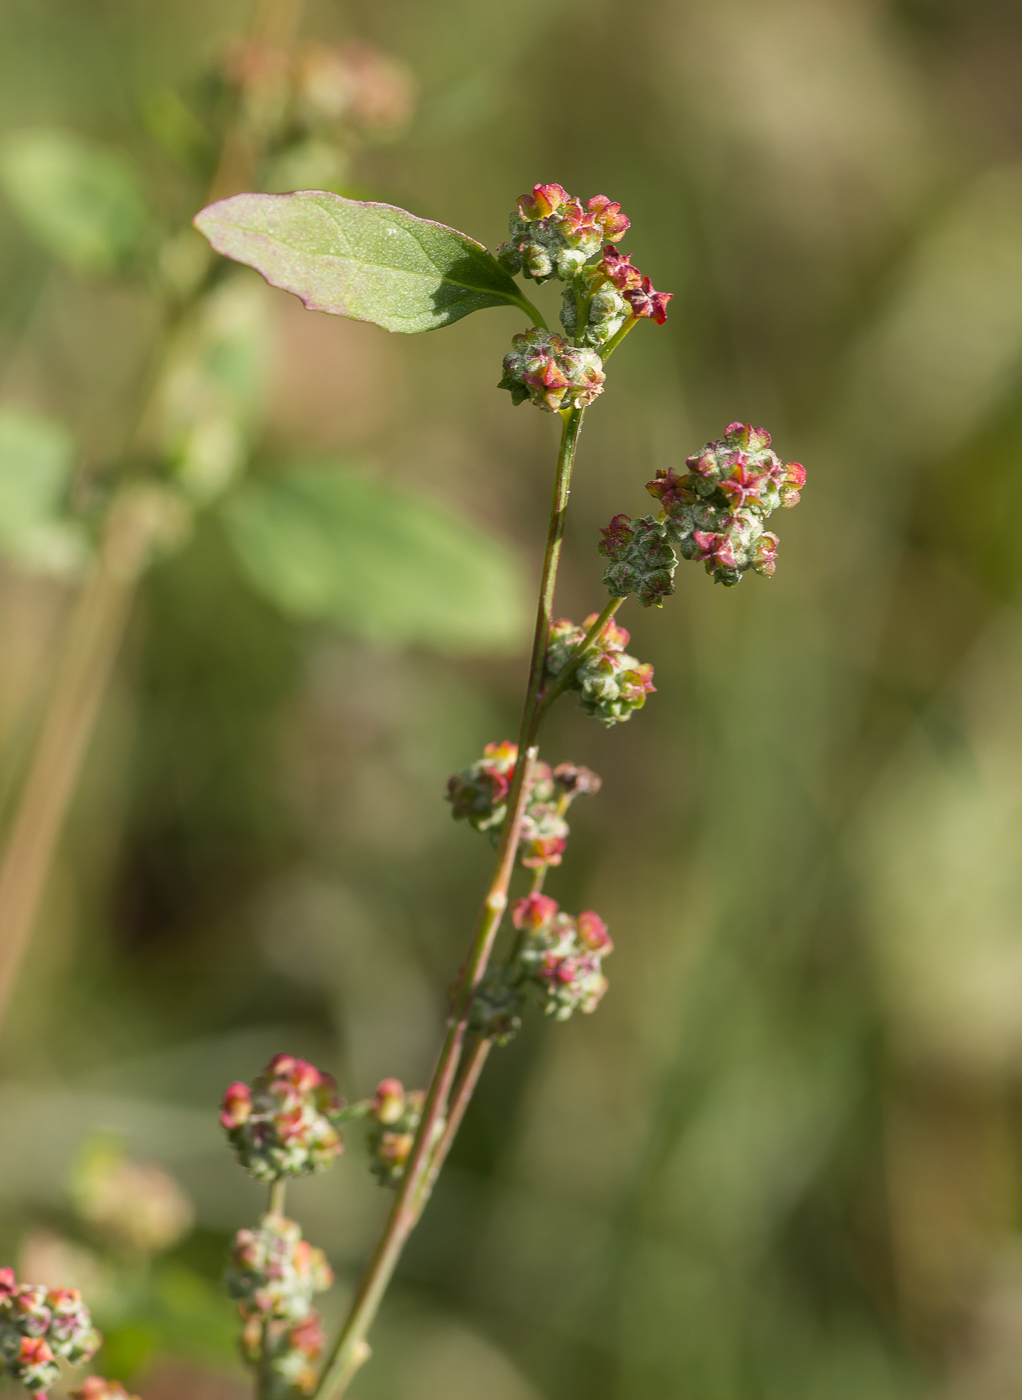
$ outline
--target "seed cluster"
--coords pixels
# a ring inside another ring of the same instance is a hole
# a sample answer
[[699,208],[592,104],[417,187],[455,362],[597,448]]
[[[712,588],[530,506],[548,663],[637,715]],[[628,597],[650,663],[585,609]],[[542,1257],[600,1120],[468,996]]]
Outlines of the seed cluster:
[[[572,675],[568,688],[578,692],[580,708],[609,727],[630,718],[632,713],[643,706],[647,695],[654,691],[652,664],[639,662],[625,651],[631,635],[611,619],[605,626],[597,642]],[[550,681],[555,681],[598,618],[595,613],[587,617],[581,627],[564,618],[552,624],[547,659],[547,673]]]
[[586,1014],[593,1012],[607,989],[607,980],[602,970],[602,959],[614,950],[603,920],[592,911],[582,911],[576,918],[560,910],[556,900],[536,892],[516,902],[513,908],[513,924],[520,933],[513,958],[505,965],[491,968],[477,992],[471,1011],[472,1028],[504,1045],[518,1031],[527,995],[531,994],[546,1015],[565,1022],[577,1009]]
[[48,1289],[40,1285],[18,1284],[12,1268],[0,1268],[0,1356],[8,1374],[31,1391],[44,1392],[52,1388],[60,1376],[59,1357],[75,1365],[88,1361],[99,1348],[103,1338],[93,1326],[89,1312],[76,1289]]
[[325,1169],[344,1149],[335,1123],[342,1108],[333,1079],[305,1061],[283,1053],[275,1057],[250,1087],[242,1082],[232,1083],[225,1092],[220,1119],[240,1163],[257,1179],[268,1183],[285,1176],[300,1176]]
[[659,471],[646,489],[660,501],[667,538],[685,558],[704,562],[714,581],[734,586],[749,569],[767,576],[774,574],[779,538],[764,528],[764,522],[777,507],[790,508],[797,504],[807,476],[801,463],[784,463],[770,447],[770,434],[763,429],[736,422],[728,425],[722,440],[710,442],[686,460],[687,472],[679,475],[673,468]]
[[265,1214],[256,1229],[241,1229],[236,1235],[225,1276],[228,1294],[239,1302],[239,1311],[244,1321],[241,1339],[242,1356],[250,1366],[259,1366],[265,1344],[274,1400],[296,1394],[309,1394],[318,1380],[312,1364],[322,1351],[323,1341],[319,1317],[312,1307],[313,1296],[331,1287],[334,1276],[322,1251],[303,1240],[299,1224],[280,1215]]

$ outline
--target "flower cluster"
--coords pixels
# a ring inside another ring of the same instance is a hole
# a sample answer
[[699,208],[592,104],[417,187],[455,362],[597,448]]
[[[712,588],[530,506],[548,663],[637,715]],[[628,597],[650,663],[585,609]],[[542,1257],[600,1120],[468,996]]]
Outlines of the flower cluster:
[[406,1091],[400,1080],[388,1078],[381,1081],[369,1108],[369,1127],[367,1137],[371,1169],[382,1185],[391,1186],[399,1182],[412,1149],[425,1098],[423,1090]]
[[609,245],[603,248],[600,262],[582,267],[564,293],[560,318],[562,326],[575,343],[599,348],[607,344],[630,320],[648,318],[662,325],[667,319],[667,304],[674,294],[657,292],[648,278],[632,265],[629,257]]
[[173,1177],[156,1164],[128,1160],[117,1140],[100,1135],[87,1146],[72,1178],[71,1195],[79,1216],[95,1231],[134,1253],[153,1254],[170,1247],[188,1231],[194,1222],[194,1210],[191,1202]]
[[241,1349],[243,1359],[253,1368],[260,1367],[265,1346],[268,1373],[265,1400],[288,1400],[313,1394],[319,1379],[315,1363],[322,1354],[325,1341],[318,1312],[311,1311],[298,1322],[263,1322],[257,1318],[249,1319],[242,1332]]
[[541,282],[556,277],[568,281],[599,251],[604,242],[615,243],[630,227],[630,221],[621,212],[621,206],[603,195],[593,196],[584,207],[582,201],[570,195],[559,184],[541,184],[519,199],[509,225],[510,239],[498,247],[497,257],[510,272]]
[[[568,687],[578,692],[580,708],[609,726],[629,719],[633,711],[642,707],[648,694],[654,691],[652,665],[641,663],[624,651],[630,640],[630,633],[610,619],[604,627],[598,639],[572,674]],[[598,617],[591,613],[580,628],[566,618],[556,621],[551,628],[547,659],[547,680],[555,682]]]
[[566,282],[560,319],[569,340],[536,327],[513,338],[513,350],[504,359],[504,373],[499,387],[509,390],[516,405],[528,399],[548,412],[583,408],[602,392],[604,381],[603,364],[598,352],[641,317],[663,324],[671,294],[659,292],[614,246],[631,225],[618,204],[599,194],[584,204],[556,184],[542,184],[520,199],[510,222],[511,240],[498,246],[498,259],[511,271],[540,282],[556,277]]
[[258,1228],[238,1230],[225,1277],[228,1294],[238,1301],[241,1317],[295,1321],[309,1315],[313,1295],[330,1287],[334,1276],[322,1251],[303,1240],[299,1224],[281,1215],[267,1214],[262,1217]]
[[560,1021],[567,1020],[576,1009],[588,1014],[595,1010],[608,985],[601,968],[602,958],[613,951],[613,945],[602,919],[592,911],[583,911],[575,918],[560,911],[557,902],[538,892],[518,901],[513,908],[513,923],[525,935],[516,960],[525,980],[536,992],[544,1013]]
[[687,459],[688,473],[661,470],[646,487],[662,504],[667,539],[675,544],[684,558],[702,561],[715,581],[732,587],[749,568],[769,577],[775,571],[778,537],[764,528],[765,519],[778,507],[793,507],[807,476],[800,463],[785,464],[770,448],[770,435],[764,430],[732,422],[721,441],[713,441]]
[[342,1107],[333,1079],[305,1061],[286,1054],[276,1055],[251,1088],[243,1083],[232,1083],[225,1092],[220,1119],[241,1164],[258,1180],[271,1182],[280,1177],[305,1175],[328,1167],[344,1148],[335,1124]]
[[602,391],[605,378],[600,358],[592,349],[572,347],[561,335],[536,328],[512,337],[512,349],[503,360],[503,376],[497,387],[508,390],[515,406],[529,399],[540,408],[553,412],[568,408],[580,408],[591,403]]
[[511,962],[489,970],[474,998],[470,1019],[474,1030],[503,1044],[512,1038],[520,1027],[526,992],[531,992],[545,1014],[559,1021],[567,1020],[576,1009],[588,1014],[595,1010],[608,986],[602,970],[602,959],[614,950],[603,921],[593,911],[583,911],[575,918],[561,911],[555,899],[535,892],[513,905],[513,921],[520,938]]
[[130,1395],[120,1383],[95,1376],[87,1376],[79,1388],[70,1392],[70,1400],[140,1400],[137,1396]]
[[64,1357],[74,1366],[88,1361],[99,1348],[103,1338],[93,1326],[89,1312],[76,1289],[47,1289],[43,1286],[18,1284],[12,1268],[1,1268],[0,1273],[0,1356],[8,1374],[32,1392],[49,1391],[60,1375],[57,1358]]
[[[601,784],[599,776],[583,766],[562,764],[554,768],[540,761],[534,768],[519,841],[518,858],[523,867],[534,869],[560,864],[570,830],[564,814],[576,796],[597,793]],[[502,744],[486,744],[483,757],[449,779],[447,799],[451,802],[455,819],[465,819],[478,830],[488,833],[495,845],[507,810],[507,800],[514,774],[518,750],[515,744],[505,740]]]
[[634,521],[622,513],[614,517],[608,526],[601,528],[602,540],[597,550],[610,561],[605,570],[603,580],[612,597],[626,597],[633,592],[644,606],[662,606],[663,598],[674,592],[674,576],[678,558],[668,542],[666,526],[649,515]]
[[638,319],[645,318],[653,319],[657,324],[664,324],[667,316],[667,304],[674,294],[658,292],[653,288],[651,281],[632,265],[630,255],[623,255],[613,247],[603,249],[603,257],[597,267],[599,271],[622,297],[631,309],[631,315]]

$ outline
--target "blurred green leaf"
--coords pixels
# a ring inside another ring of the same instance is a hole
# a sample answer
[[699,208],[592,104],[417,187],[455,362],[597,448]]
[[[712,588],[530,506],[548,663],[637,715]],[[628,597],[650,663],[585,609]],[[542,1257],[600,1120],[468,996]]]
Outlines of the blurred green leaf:
[[70,433],[56,420],[14,407],[0,408],[0,551],[26,566],[48,572],[64,572],[80,563],[85,551],[84,535],[77,523],[61,519],[62,502],[74,462],[75,445]]
[[509,304],[529,309],[517,284],[481,244],[453,229],[386,204],[355,201],[321,190],[288,194],[241,194],[206,207],[193,221],[218,252],[257,269],[270,284],[298,295],[307,308],[372,322],[390,331],[410,333],[432,330],[450,324],[478,309]]
[[121,156],[68,131],[52,128],[27,128],[9,134],[0,147],[0,185],[28,232],[54,257],[77,272],[109,274],[125,264],[137,248],[149,219],[149,208],[133,167]]
[[229,534],[245,572],[254,586],[283,610],[296,617],[331,619],[357,635],[430,646],[458,652],[510,652],[521,644],[527,621],[523,582],[516,559],[506,545],[459,516],[416,493],[374,481],[355,469],[335,465],[301,469],[272,483],[248,486],[228,501],[225,511]]
[[170,460],[177,481],[192,500],[206,505],[226,489],[246,464],[249,441],[265,406],[265,374],[269,353],[270,333],[268,299],[264,285],[240,270],[205,297],[179,328],[169,347],[159,397],[159,444]]

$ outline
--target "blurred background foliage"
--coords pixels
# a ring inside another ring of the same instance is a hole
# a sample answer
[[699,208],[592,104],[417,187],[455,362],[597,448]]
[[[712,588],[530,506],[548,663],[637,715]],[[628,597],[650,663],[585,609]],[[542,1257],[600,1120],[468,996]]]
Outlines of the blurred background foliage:
[[[688,567],[663,614],[623,616],[660,689],[636,721],[609,735],[564,702],[551,721],[545,756],[587,762],[605,777],[549,890],[568,906],[600,909],[616,940],[610,997],[593,1020],[537,1027],[494,1057],[434,1201],[409,1251],[353,1393],[367,1400],[639,1400],[1014,1400],[1022,1395],[1022,865],[1022,409],[1022,12],[1007,0],[634,0],[525,0],[514,9],[449,0],[309,0],[304,36],[372,45],[415,74],[382,139],[283,152],[275,187],[325,183],[444,220],[495,246],[515,196],[539,179],[621,199],[634,224],[625,247],[675,297],[668,326],[631,337],[586,424],[559,605],[577,619],[601,602],[596,526],[649,508],[642,484],[737,419],[767,424],[781,453],[809,466],[803,505],[784,521],[778,577],[725,592]],[[146,577],[0,1047],[0,1243],[32,1275],[84,1285],[111,1340],[101,1362],[152,1400],[246,1395],[218,1282],[227,1236],[260,1208],[221,1142],[213,1108],[223,1087],[287,1048],[331,1068],[349,1098],[368,1094],[382,1074],[423,1082],[489,858],[441,801],[447,775],[514,730],[523,680],[524,601],[538,568],[556,425],[493,391],[516,314],[474,316],[438,337],[402,337],[318,315],[234,272],[180,334],[149,433],[192,500],[213,502],[185,545]],[[190,217],[209,138],[198,116],[229,42],[251,19],[242,0],[5,0],[0,9],[0,769],[8,815],[87,540],[62,503],[83,502],[124,443],[157,318],[150,270],[188,279],[189,244],[159,241]],[[294,1189],[294,1210],[337,1267],[336,1313],[385,1205],[354,1136],[338,1170]]]

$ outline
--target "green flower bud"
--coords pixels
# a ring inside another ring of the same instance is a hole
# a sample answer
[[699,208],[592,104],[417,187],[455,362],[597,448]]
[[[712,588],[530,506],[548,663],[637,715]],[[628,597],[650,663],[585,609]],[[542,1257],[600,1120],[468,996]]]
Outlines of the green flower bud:
[[674,592],[674,576],[678,560],[669,542],[665,525],[649,516],[633,521],[627,515],[619,514],[601,532],[603,539],[597,548],[609,561],[602,579],[612,597],[626,597],[633,592],[644,606],[662,606],[663,598]]

